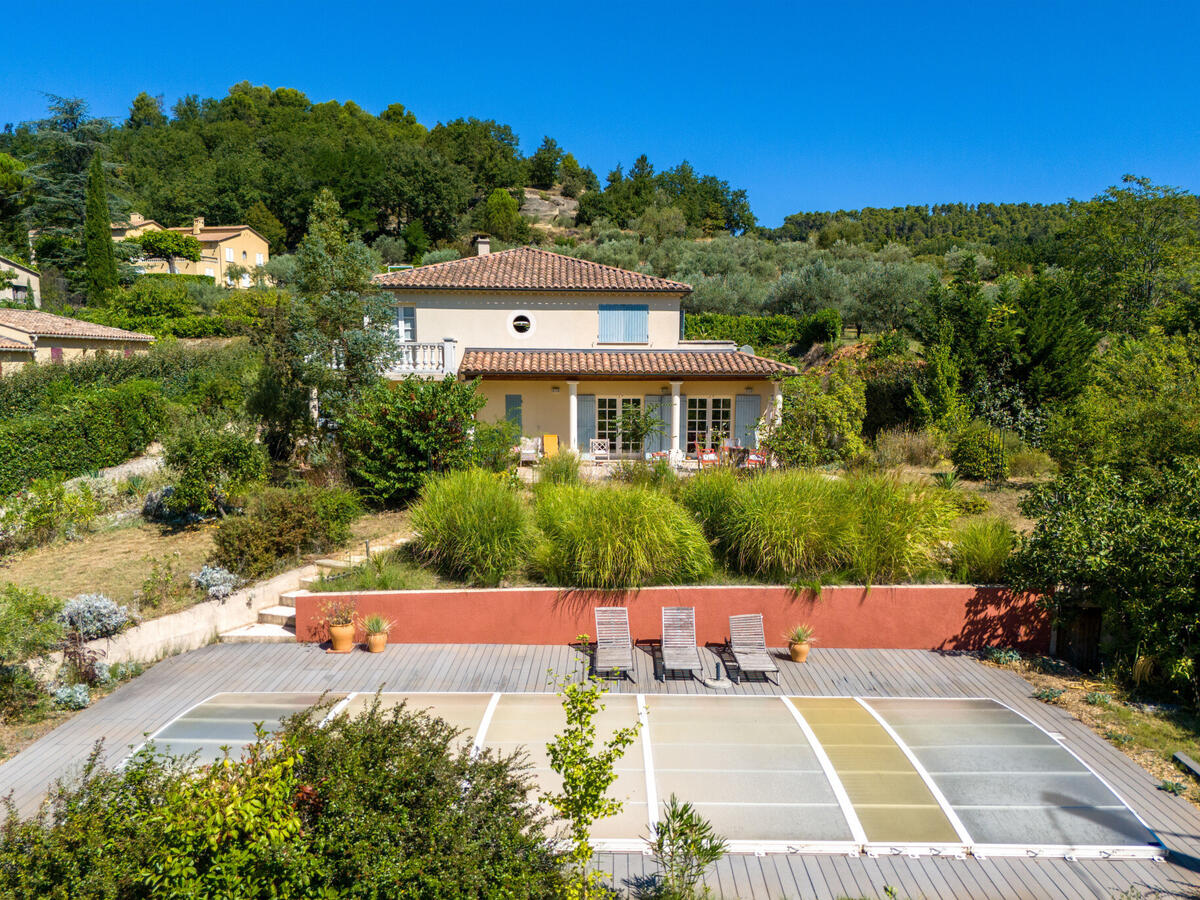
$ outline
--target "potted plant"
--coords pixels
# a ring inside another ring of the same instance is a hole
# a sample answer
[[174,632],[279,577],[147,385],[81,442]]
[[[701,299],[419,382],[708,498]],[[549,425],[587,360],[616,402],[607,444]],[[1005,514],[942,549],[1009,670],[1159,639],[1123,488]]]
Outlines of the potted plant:
[[332,652],[347,652],[352,649],[354,642],[355,625],[354,620],[356,610],[354,604],[348,601],[335,601],[326,605],[323,609],[323,618],[330,634]]
[[367,648],[369,652],[375,653],[382,652],[386,645],[388,636],[392,623],[380,614],[372,614],[365,617],[362,624],[367,637]]
[[812,645],[816,640],[813,633],[813,628],[806,624],[798,624],[785,634],[788,645],[790,657],[794,662],[803,663],[807,658]]

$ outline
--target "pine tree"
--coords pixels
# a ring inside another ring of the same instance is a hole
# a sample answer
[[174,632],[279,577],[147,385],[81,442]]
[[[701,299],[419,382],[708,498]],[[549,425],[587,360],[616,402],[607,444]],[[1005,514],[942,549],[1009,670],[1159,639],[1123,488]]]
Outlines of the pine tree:
[[102,161],[99,152],[93,155],[88,174],[84,230],[85,246],[85,263],[89,303],[95,304],[100,303],[106,294],[117,287],[117,270],[111,235],[110,220]]

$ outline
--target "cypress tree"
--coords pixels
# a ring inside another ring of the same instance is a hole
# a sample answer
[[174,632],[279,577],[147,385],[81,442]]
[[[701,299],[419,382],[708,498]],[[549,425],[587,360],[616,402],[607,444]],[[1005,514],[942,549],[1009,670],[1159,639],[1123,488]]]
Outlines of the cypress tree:
[[86,198],[85,229],[85,263],[89,302],[99,303],[106,293],[117,287],[117,271],[112,239],[105,181],[100,153],[96,152],[92,158],[88,175]]

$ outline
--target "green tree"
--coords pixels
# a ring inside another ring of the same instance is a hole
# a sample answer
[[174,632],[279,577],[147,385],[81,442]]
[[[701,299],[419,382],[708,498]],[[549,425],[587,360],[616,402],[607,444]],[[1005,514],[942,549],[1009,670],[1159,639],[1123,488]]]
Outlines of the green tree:
[[862,423],[866,413],[864,381],[855,376],[843,363],[828,374],[812,371],[782,380],[783,401],[781,419],[770,424],[764,446],[782,465],[807,467],[852,459],[866,451],[862,436]]
[[563,154],[557,142],[549,136],[545,136],[542,143],[529,161],[529,183],[535,187],[545,189],[553,187],[557,179]]
[[840,311],[848,301],[850,294],[850,283],[847,276],[823,260],[819,258],[812,263],[794,272],[785,273],[771,288],[767,301],[767,309],[774,313],[798,317],[810,315],[822,309],[832,309]]
[[111,221],[102,160],[98,151],[93,157],[89,169],[85,221],[85,263],[87,274],[88,296],[91,303],[100,304],[106,295],[117,287],[117,270],[111,234]]
[[507,190],[497,189],[487,198],[483,223],[485,229],[500,239],[508,242],[521,240],[528,236],[528,226],[520,215],[518,203]]
[[1126,174],[1120,186],[1113,186],[1090,201],[1070,203],[1071,218],[1064,237],[1064,263],[1072,268],[1078,283],[1078,295],[1087,301],[1086,313],[1094,326],[1111,330],[1138,331],[1144,329],[1148,315],[1174,303],[1189,284],[1194,290],[1197,268],[1200,263],[1200,198],[1175,187],[1153,185],[1148,179]]
[[166,503],[174,514],[224,515],[236,506],[246,490],[266,478],[266,454],[251,430],[231,426],[220,419],[196,418],[183,423],[164,439],[164,462],[175,475],[174,490]]
[[129,115],[126,121],[126,127],[134,130],[145,127],[158,127],[166,125],[167,119],[162,110],[162,97],[154,97],[143,91],[136,96],[132,102]]
[[262,201],[258,200],[248,208],[244,216],[245,224],[256,230],[268,241],[270,255],[286,252],[286,229],[282,222],[270,211]]
[[175,259],[184,259],[194,262],[199,261],[201,254],[200,242],[192,235],[174,231],[147,231],[137,237],[126,239],[126,243],[136,246],[143,258],[160,259],[167,263],[169,272],[174,274],[176,270]]

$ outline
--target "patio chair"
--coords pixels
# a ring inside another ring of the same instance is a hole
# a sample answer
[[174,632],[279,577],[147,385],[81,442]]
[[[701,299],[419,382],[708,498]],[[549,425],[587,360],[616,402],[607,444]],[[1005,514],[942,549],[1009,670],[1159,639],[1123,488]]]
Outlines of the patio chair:
[[700,449],[697,454],[699,466],[702,469],[719,465],[720,459],[718,451],[714,449]]
[[694,607],[663,607],[662,612],[662,637],[661,648],[663,675],[664,681],[666,670],[690,670],[695,678],[697,672],[704,673],[696,641]]
[[559,439],[557,434],[543,434],[541,439],[542,443],[543,455],[549,457],[556,455],[559,450]]
[[730,637],[727,646],[737,665],[740,682],[742,673],[761,673],[766,677],[767,673],[779,673],[778,667],[766,646],[763,624],[763,618],[761,613],[729,616]]
[[540,456],[538,439],[531,437],[523,437],[520,439],[519,450],[520,455],[519,464],[523,464],[528,463],[532,464],[537,462]]
[[596,648],[593,666],[594,671],[616,671],[620,674],[631,672],[634,666],[632,644],[628,620],[628,610],[623,607],[596,607],[594,611],[596,627]]
[[766,456],[762,451],[756,450],[750,450],[746,456],[744,463],[744,468],[764,468],[766,465]]
[[593,461],[597,463],[609,460],[610,456],[610,444],[607,438],[601,439],[593,438],[589,440],[589,452]]

